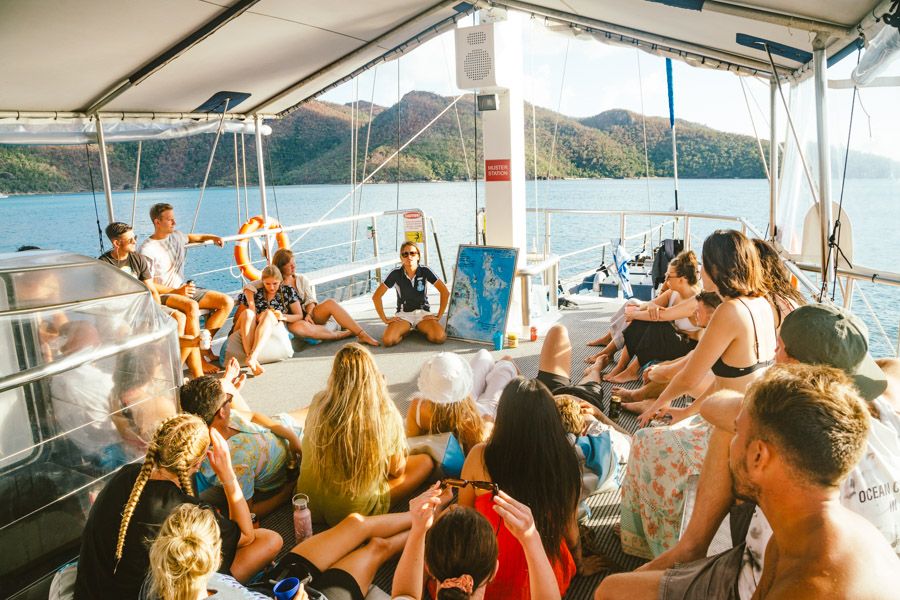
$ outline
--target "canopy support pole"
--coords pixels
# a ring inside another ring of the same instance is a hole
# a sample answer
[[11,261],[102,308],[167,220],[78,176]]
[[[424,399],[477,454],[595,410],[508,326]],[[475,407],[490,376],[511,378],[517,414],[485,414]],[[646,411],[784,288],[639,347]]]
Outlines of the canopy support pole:
[[819,192],[818,196],[820,224],[821,288],[819,302],[823,299],[824,293],[830,285],[832,276],[830,268],[832,250],[829,244],[829,239],[832,229],[831,177],[830,151],[827,118],[827,67],[825,45],[827,35],[818,33],[813,43],[813,55],[817,134],[817,144],[819,168]]
[[115,221],[108,161],[105,138],[100,117],[97,114],[96,121],[96,125],[97,141],[99,152],[102,179],[107,208],[108,218],[108,222],[111,223]]
[[769,182],[770,186],[769,219],[768,238],[773,241],[776,239],[777,231],[776,217],[778,204],[779,184],[779,156],[777,114],[778,85],[774,75],[770,80],[770,141],[769,164]]
[[[264,227],[268,232],[268,217],[265,174],[263,150],[263,138],[261,132],[261,127],[264,121],[260,115],[255,115],[255,142],[257,159],[258,181],[260,195],[261,211]],[[271,236],[267,233],[265,241],[265,251],[267,262],[271,263]]]

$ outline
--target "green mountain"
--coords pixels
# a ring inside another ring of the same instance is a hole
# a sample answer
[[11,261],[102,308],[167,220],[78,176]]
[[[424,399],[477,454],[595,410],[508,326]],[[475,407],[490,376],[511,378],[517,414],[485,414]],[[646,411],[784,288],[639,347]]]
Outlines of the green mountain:
[[[403,181],[466,180],[483,175],[480,115],[475,112],[471,94],[462,98],[395,158],[398,140],[408,141],[446,108],[453,99],[426,92],[409,92],[395,106],[383,107],[360,101],[355,118],[352,107],[313,100],[273,125],[273,132],[265,146],[267,181],[277,184],[348,183],[351,177],[351,134],[355,126],[357,181],[377,170],[372,181],[393,183],[399,175]],[[641,116],[625,110],[611,110],[580,120],[547,109],[525,105],[526,164],[528,177],[536,175],[532,148],[537,147],[537,176],[544,178],[625,178],[672,175],[671,136],[666,118]],[[96,147],[77,146],[0,146],[0,191],[11,193],[88,191],[102,188]],[[679,176],[686,178],[762,178],[764,173],[754,138],[720,131],[699,124],[678,121]],[[202,182],[214,137],[207,135],[168,141],[148,141],[142,145],[140,183],[141,188],[198,187]],[[220,141],[210,177],[210,186],[232,186],[235,180],[235,144],[241,164],[246,160],[248,183],[254,183],[256,174],[254,140],[225,134]],[[109,153],[113,189],[130,189],[134,183],[137,143],[111,145]],[[900,177],[900,164],[883,157],[851,153],[849,177]],[[834,153],[838,169],[842,157]]]

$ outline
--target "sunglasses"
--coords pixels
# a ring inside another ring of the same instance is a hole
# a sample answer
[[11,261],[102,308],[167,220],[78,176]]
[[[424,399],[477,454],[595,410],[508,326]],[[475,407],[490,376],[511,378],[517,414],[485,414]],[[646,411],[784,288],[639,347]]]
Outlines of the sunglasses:
[[468,480],[456,478],[446,478],[441,480],[440,485],[441,489],[443,490],[449,487],[458,488],[464,488],[471,485],[476,490],[490,491],[494,497],[499,491],[499,485],[493,482],[487,481]]
[[418,256],[419,253],[414,251],[408,251],[406,252],[401,252],[401,257],[405,258],[408,257],[414,256]]

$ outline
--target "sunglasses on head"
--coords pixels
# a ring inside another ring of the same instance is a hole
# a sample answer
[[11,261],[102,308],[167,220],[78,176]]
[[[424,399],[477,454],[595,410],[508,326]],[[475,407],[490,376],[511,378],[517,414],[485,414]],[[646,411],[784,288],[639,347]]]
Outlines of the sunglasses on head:
[[464,488],[471,485],[476,490],[490,491],[494,497],[499,491],[499,485],[493,482],[487,481],[468,480],[456,478],[446,478],[441,480],[440,485],[441,489],[443,490],[449,487],[458,488]]
[[417,255],[420,254],[416,251],[404,251],[406,252],[401,252],[401,257],[419,256]]

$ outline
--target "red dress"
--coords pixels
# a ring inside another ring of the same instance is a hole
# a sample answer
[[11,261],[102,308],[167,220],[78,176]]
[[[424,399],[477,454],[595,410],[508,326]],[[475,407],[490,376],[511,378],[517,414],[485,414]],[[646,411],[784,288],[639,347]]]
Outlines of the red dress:
[[[486,517],[497,532],[499,568],[495,577],[486,587],[485,600],[530,600],[530,593],[527,562],[521,544],[508,530],[497,512],[493,510],[492,494],[487,493],[475,496],[475,509]],[[557,580],[561,596],[564,596],[576,571],[576,566],[564,539],[560,543],[559,558],[550,561]]]

